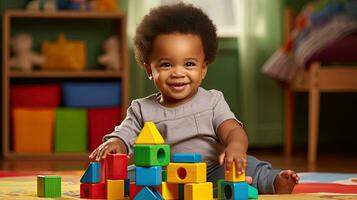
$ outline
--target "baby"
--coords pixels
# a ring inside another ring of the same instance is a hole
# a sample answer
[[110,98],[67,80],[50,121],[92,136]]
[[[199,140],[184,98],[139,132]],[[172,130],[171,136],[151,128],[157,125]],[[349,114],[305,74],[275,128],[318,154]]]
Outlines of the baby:
[[207,164],[207,179],[215,184],[218,179],[223,179],[225,170],[231,170],[232,162],[235,162],[238,175],[245,172],[247,176],[247,182],[258,188],[259,193],[291,193],[299,179],[295,172],[288,170],[273,170],[269,163],[260,161],[251,156],[247,156],[248,139],[241,122],[233,114],[224,98],[222,92],[215,90],[205,90],[200,86],[207,73],[208,65],[214,61],[218,47],[218,40],[215,25],[201,9],[182,3],[158,7],[145,16],[137,28],[134,40],[136,58],[138,63],[144,67],[149,78],[155,85],[159,92],[144,98],[133,100],[127,111],[127,115],[123,122],[115,128],[114,132],[105,136],[102,144],[90,154],[90,158],[98,160],[105,158],[108,153],[119,153],[132,154],[134,143],[145,122],[150,121],[154,122],[167,143],[171,146],[171,153],[199,153]]

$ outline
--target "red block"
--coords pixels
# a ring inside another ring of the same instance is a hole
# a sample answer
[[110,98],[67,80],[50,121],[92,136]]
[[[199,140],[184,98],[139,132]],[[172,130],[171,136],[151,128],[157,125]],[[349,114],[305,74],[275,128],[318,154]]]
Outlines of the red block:
[[108,154],[106,157],[105,162],[106,160],[105,166],[106,164],[106,177],[107,179],[116,180],[120,180],[127,179],[127,172],[128,160],[128,156],[124,154]]
[[87,184],[81,183],[80,186],[80,198],[93,199],[106,199],[107,195],[106,193],[107,191],[106,185],[105,183]]
[[106,183],[106,163],[105,159],[101,159],[100,164],[101,162],[101,181],[99,182],[103,183]]
[[131,182],[130,184],[129,191],[129,195],[130,199],[134,199],[134,198],[137,194],[138,193],[139,193],[142,187],[143,186],[138,186],[134,183],[136,182]]
[[92,151],[98,147],[102,142],[102,139],[105,134],[111,133],[114,129],[114,127],[120,124],[121,120],[121,109],[118,107],[114,107],[110,108],[100,108],[90,109],[88,110],[89,140],[89,150]]
[[11,103],[12,107],[24,107],[28,108],[41,107],[49,108],[58,107],[60,104],[61,97],[60,94],[60,86],[57,84],[45,84],[43,85],[16,85],[11,87]]

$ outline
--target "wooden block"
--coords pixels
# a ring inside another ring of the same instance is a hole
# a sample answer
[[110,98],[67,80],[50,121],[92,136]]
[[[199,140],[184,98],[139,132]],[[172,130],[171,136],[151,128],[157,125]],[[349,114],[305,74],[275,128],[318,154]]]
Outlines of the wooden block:
[[100,162],[90,162],[85,172],[80,180],[81,183],[99,183],[101,180],[101,166]]
[[108,154],[106,157],[106,178],[108,179],[115,180],[122,179],[120,180],[127,179],[127,176],[128,156],[124,154]]
[[199,200],[203,199],[208,200],[213,200],[213,186],[212,182],[206,182],[204,183],[191,183],[185,184],[184,189],[184,200]]
[[17,108],[13,110],[14,134],[14,153],[48,153],[52,152],[53,142],[53,134],[55,119],[55,109],[35,109]]
[[201,154],[173,154],[172,158],[172,162],[181,163],[195,163],[202,162]]
[[162,200],[162,198],[160,194],[161,193],[159,193],[155,190],[153,190],[148,187],[143,187],[140,191],[134,198],[134,200]]
[[59,176],[46,176],[38,175],[37,178],[37,196],[40,197],[46,197],[57,198],[61,197],[62,192],[61,191],[61,177]]
[[170,149],[169,145],[165,144],[161,144],[159,145],[135,145],[134,148],[134,162],[136,166],[165,166],[169,164],[170,160]]
[[236,172],[236,166],[234,161],[230,170],[231,171],[225,171],[225,181],[232,182],[245,182],[245,173],[243,173],[240,175],[239,176]]
[[91,184],[81,183],[80,186],[80,198],[93,199],[106,199],[107,196],[106,193],[107,192],[106,185],[105,183],[99,183]]
[[56,111],[55,139],[55,152],[87,152],[87,139],[87,112],[85,109],[69,108],[57,108]]
[[134,199],[134,198],[140,191],[143,187],[141,186],[137,186],[135,182],[131,182],[129,188],[130,188],[129,191],[129,195],[130,199]]
[[256,188],[250,185],[248,185],[248,198],[251,199],[258,199],[258,192]]
[[217,198],[220,200],[222,195],[222,190],[221,187],[222,189],[221,185],[223,181],[224,183],[224,179],[221,179],[217,180]]
[[125,187],[125,185],[124,180],[113,180],[107,179],[107,198],[108,200],[110,199],[115,200],[124,199]]
[[156,186],[161,184],[162,180],[162,168],[161,166],[143,167],[136,166],[135,169],[135,175],[136,185],[143,186]]
[[138,136],[135,142],[135,144],[164,144],[164,140],[161,135],[156,126],[153,122],[145,122],[144,126]]
[[239,200],[247,200],[248,198],[248,184],[245,182],[228,182],[224,181],[221,185],[222,188],[221,189],[222,192],[221,197],[222,200],[232,200],[230,199]]
[[179,189],[178,184],[174,183],[172,183],[162,182],[161,185],[158,186],[157,189],[161,194],[164,199],[167,200],[175,199],[179,199]]
[[167,167],[167,182],[170,183],[197,183],[206,182],[206,163],[201,162],[203,163],[170,163]]
[[101,178],[100,182],[102,183],[106,183],[106,163],[105,159],[101,159],[100,161],[101,167]]

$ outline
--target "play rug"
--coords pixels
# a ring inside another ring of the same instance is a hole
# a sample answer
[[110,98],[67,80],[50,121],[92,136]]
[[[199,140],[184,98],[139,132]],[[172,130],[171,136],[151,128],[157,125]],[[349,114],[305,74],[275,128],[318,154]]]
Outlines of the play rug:
[[[79,199],[79,181],[84,171],[68,171],[66,172],[53,172],[55,173],[48,172],[33,174],[34,172],[29,173],[25,176],[16,176],[16,173],[12,173],[10,177],[0,177],[0,199],[10,199],[8,200],[17,199],[45,199],[36,197],[37,185],[36,176],[42,174],[54,175],[58,175],[62,177],[62,199]],[[353,195],[346,193],[347,195],[333,194],[320,193],[316,194],[304,194],[282,195],[259,195],[259,200],[320,200],[324,199],[329,200],[357,200],[357,195]],[[304,184],[310,184],[312,183],[307,181],[306,177],[310,177],[310,182],[311,181],[316,181],[315,179],[311,179],[316,176],[306,176],[303,174],[301,174],[302,183],[296,187],[299,190],[304,187]],[[327,176],[326,174],[322,177],[331,177]],[[298,193],[295,190],[294,193]],[[318,180],[321,181],[320,177]],[[300,188],[301,184],[303,187]],[[354,191],[357,193],[357,190]]]

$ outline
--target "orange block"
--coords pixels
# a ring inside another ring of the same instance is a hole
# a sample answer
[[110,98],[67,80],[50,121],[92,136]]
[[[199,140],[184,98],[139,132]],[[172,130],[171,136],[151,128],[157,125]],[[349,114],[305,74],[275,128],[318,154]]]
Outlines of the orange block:
[[53,137],[55,109],[33,109],[17,108],[13,110],[14,138],[13,136],[14,148],[14,152],[19,153],[47,153],[52,151],[53,141],[52,143]]

